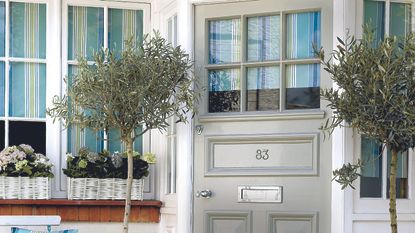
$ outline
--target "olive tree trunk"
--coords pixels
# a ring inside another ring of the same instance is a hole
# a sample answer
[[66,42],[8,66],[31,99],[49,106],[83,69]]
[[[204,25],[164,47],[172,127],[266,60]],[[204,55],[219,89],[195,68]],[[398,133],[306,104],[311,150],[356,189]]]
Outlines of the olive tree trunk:
[[129,218],[131,207],[131,196],[133,177],[133,140],[130,136],[127,141],[127,147],[128,163],[128,167],[127,188],[126,193],[125,208],[123,224],[123,233],[128,233],[128,226]]
[[396,233],[398,232],[397,227],[397,221],[396,200],[396,183],[397,163],[397,155],[398,153],[396,149],[392,149],[392,155],[390,167],[390,180],[389,195],[390,199],[389,206],[390,219],[391,233]]

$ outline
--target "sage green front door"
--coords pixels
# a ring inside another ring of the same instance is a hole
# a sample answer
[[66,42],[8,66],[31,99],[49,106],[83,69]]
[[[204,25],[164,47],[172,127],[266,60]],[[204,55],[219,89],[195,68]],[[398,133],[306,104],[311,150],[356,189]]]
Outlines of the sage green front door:
[[330,233],[331,203],[331,148],[329,139],[324,140],[318,129],[326,116],[324,102],[319,99],[319,88],[331,86],[329,79],[321,69],[312,49],[313,44],[324,46],[329,52],[332,47],[332,0],[261,0],[214,4],[195,5],[195,66],[196,74],[205,90],[195,122],[194,143],[194,233]]

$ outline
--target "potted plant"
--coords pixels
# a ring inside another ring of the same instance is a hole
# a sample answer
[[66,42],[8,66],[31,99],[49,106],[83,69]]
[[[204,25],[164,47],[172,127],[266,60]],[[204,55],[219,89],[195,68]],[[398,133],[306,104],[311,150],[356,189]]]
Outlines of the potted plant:
[[30,145],[22,144],[18,146],[10,146],[4,149],[0,153],[0,199],[49,199],[51,195],[50,184],[50,179],[54,177],[52,170],[53,165],[45,155],[39,153],[35,153],[34,149]]
[[[126,198],[128,170],[127,153],[122,153],[116,152],[112,154],[105,150],[99,153],[89,151],[87,148],[80,148],[77,155],[67,154],[67,168],[62,170],[68,178],[68,199],[110,199],[114,200]],[[133,179],[131,200],[143,200],[143,195],[144,177],[148,175],[149,163],[154,163],[155,154],[146,153],[142,156],[137,152],[133,151]]]

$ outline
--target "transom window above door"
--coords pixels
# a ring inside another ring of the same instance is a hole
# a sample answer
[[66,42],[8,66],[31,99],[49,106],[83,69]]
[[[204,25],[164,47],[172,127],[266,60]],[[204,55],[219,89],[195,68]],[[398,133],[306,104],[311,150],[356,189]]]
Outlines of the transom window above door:
[[221,112],[280,111],[298,109],[320,109],[319,91],[320,87],[320,69],[319,60],[315,57],[313,46],[320,47],[321,41],[321,13],[317,11],[306,11],[304,12],[283,12],[276,14],[253,16],[244,16],[236,18],[220,19],[214,19],[208,20],[207,68],[208,86],[208,112],[213,113]]

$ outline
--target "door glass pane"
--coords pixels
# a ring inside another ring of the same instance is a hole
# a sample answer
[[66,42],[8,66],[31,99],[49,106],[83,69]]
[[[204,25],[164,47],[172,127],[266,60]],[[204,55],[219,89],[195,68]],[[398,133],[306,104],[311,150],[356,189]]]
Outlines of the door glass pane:
[[247,68],[247,111],[258,111],[277,110],[279,109],[280,95],[280,70],[279,66],[275,66],[271,67]]
[[13,145],[28,144],[32,146],[35,152],[39,153],[46,154],[46,124],[43,122],[29,122],[9,121],[9,145]]
[[13,57],[38,58],[46,58],[46,4],[24,3],[11,2],[10,8],[10,55]]
[[5,116],[5,66],[4,62],[0,62],[0,116]]
[[299,64],[297,65],[286,65],[286,109],[299,109],[320,108],[320,64]]
[[308,58],[315,57],[313,46],[314,44],[318,49],[320,46],[321,34],[321,19],[320,12],[308,12],[304,13],[286,14],[286,31],[286,55],[288,59],[293,59]]
[[113,51],[119,56],[124,47],[124,42],[128,39],[132,38],[137,45],[141,45],[143,38],[143,11],[141,10],[110,9],[109,8],[108,31],[108,44],[109,48]]
[[390,35],[393,36],[404,36],[410,32],[411,30],[411,6],[410,4],[398,3],[392,3],[391,1],[390,10]]
[[[127,146],[126,144],[121,142],[120,136],[120,132],[119,130],[111,129],[108,134],[108,149],[111,153],[118,152],[126,152],[127,150]],[[140,135],[134,142],[134,151],[138,151],[141,155],[143,153],[142,148],[142,138]],[[135,131],[138,133],[142,131],[140,127]]]
[[375,41],[378,42],[383,39],[385,32],[384,26],[385,24],[385,2],[381,1],[364,0],[364,24],[367,24],[370,28],[375,30],[374,35]]
[[239,62],[241,59],[241,19],[228,19],[230,20],[225,20],[209,21],[209,64],[215,64],[228,63]]
[[0,2],[0,57],[4,57],[5,55],[5,24],[6,20],[5,15],[5,2]]
[[[396,188],[396,198],[408,198],[408,151],[407,151],[403,153],[398,153],[397,169]],[[388,173],[387,186],[387,195],[388,199],[390,197],[389,192],[390,181],[389,180],[390,169],[391,155],[392,155],[391,150],[388,149],[388,168],[387,175]]]
[[362,135],[361,140],[361,158],[364,164],[361,170],[360,185],[360,197],[382,197],[382,155],[381,157],[382,149],[382,144],[376,140],[372,138]]
[[10,78],[9,89],[10,93],[9,108],[9,115],[15,117],[38,118],[45,118],[46,102],[46,64],[27,63],[15,62],[10,64]]
[[79,56],[83,57],[87,57],[88,60],[92,60],[93,54],[99,50],[103,46],[104,36],[104,11],[102,8],[90,7],[72,6],[68,6],[68,60],[75,60]]
[[240,69],[223,69],[221,70],[213,70],[209,71],[209,112],[240,112]]
[[247,51],[248,55],[248,61],[256,61],[277,60],[280,56],[279,52],[280,48],[280,16],[278,15],[276,16],[250,17],[247,21],[248,25],[247,39],[248,47]]

